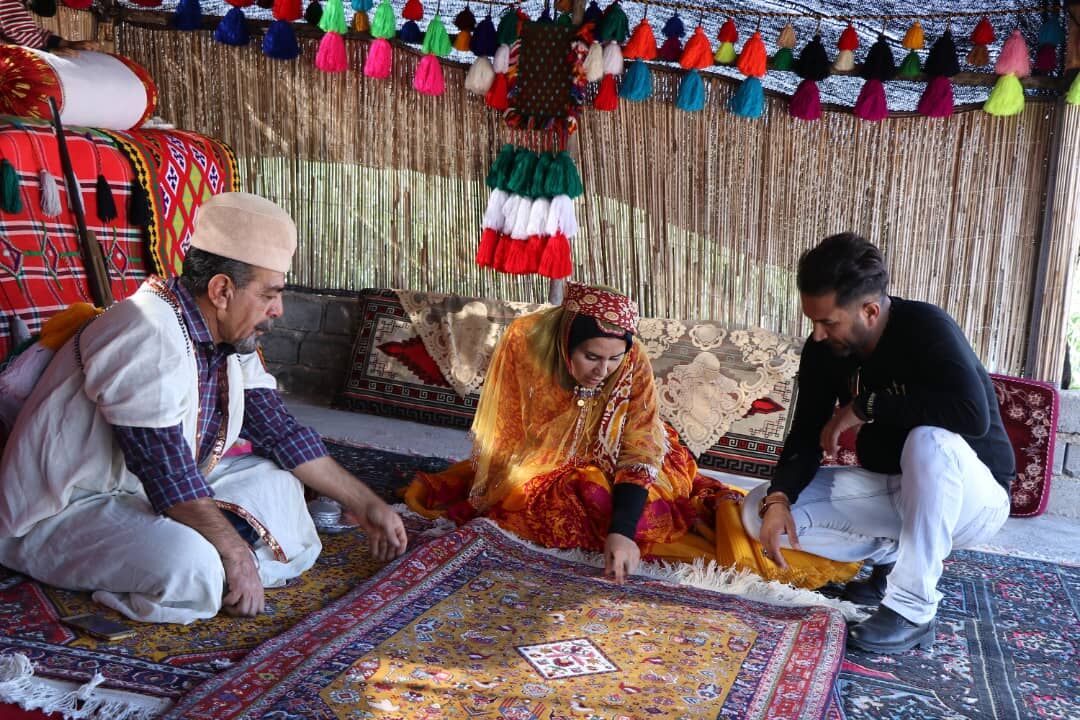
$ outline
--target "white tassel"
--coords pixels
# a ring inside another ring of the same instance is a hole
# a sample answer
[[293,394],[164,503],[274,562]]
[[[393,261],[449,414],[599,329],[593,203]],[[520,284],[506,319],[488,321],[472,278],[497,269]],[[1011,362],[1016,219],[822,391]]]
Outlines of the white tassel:
[[537,198],[532,204],[527,229],[528,238],[537,235],[545,235],[547,218],[550,210],[551,201],[545,198]]
[[481,56],[474,61],[465,79],[465,86],[467,91],[476,95],[485,95],[492,85],[494,78],[494,71],[490,61],[485,57]]
[[509,194],[503,205],[502,212],[503,221],[499,229],[502,234],[510,234],[514,226],[518,208],[523,200],[521,196],[514,194]]
[[833,70],[840,72],[847,72],[853,70],[855,66],[854,59],[854,53],[850,50],[840,50],[833,65]]
[[528,229],[533,201],[526,197],[522,197],[520,202],[517,207],[516,214],[511,232],[510,231],[511,238],[518,240],[527,240],[528,236]]
[[549,236],[560,230],[567,239],[573,238],[577,233],[579,228],[573,206],[573,202],[568,195],[559,195],[552,199],[546,227]]
[[599,43],[593,43],[590,48],[584,63],[584,68],[587,82],[598,82],[602,79],[604,72],[603,51]]
[[484,214],[483,223],[483,227],[497,230],[501,228],[503,223],[503,208],[508,196],[506,192],[496,188],[490,195],[487,207]]
[[508,72],[509,65],[510,47],[509,45],[503,44],[498,47],[494,57],[493,68],[495,73],[504,73]]
[[559,230],[560,204],[563,198],[569,199],[568,196],[561,195],[555,197],[551,200],[545,224],[544,230],[545,234],[550,236],[556,234]]
[[624,61],[621,49],[617,42],[611,41],[603,48],[603,68],[604,74],[609,74],[617,76],[621,76],[624,71]]
[[56,217],[60,215],[62,211],[62,207],[57,184],[55,177],[46,169],[42,168],[39,172],[40,198],[41,211],[44,216],[49,217]]

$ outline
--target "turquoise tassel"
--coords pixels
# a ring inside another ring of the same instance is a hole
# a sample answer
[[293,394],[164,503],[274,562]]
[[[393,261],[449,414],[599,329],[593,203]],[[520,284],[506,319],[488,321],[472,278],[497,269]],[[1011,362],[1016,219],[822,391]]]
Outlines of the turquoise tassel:
[[680,109],[689,112],[701,111],[705,104],[705,90],[703,81],[697,70],[690,70],[684,77],[680,84],[676,105]]
[[742,117],[756,119],[761,117],[764,112],[764,93],[762,85],[759,79],[755,77],[747,77],[739,86],[734,95],[729,99],[728,108],[732,114]]
[[652,74],[646,63],[639,59],[630,63],[622,82],[619,92],[621,98],[631,101],[643,101],[652,96],[653,90]]

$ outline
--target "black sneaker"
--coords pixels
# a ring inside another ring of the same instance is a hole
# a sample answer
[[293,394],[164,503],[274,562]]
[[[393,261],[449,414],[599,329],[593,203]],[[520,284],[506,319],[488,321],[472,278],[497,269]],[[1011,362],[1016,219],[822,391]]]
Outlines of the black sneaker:
[[868,579],[848,582],[840,596],[841,599],[865,606],[878,606],[884,597],[887,584],[887,577],[894,567],[894,563],[873,566],[872,572]]

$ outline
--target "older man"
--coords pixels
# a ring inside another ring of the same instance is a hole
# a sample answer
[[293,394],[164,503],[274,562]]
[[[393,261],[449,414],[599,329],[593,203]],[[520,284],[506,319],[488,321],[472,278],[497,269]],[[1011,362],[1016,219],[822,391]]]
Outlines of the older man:
[[[264,609],[263,587],[275,587],[311,568],[322,547],[304,502],[302,483],[341,502],[366,528],[375,557],[387,560],[405,551],[406,537],[400,518],[369,489],[330,458],[317,433],[299,425],[285,408],[255,350],[257,339],[283,311],[281,293],[296,245],[296,225],[280,207],[255,195],[228,193],[213,197],[200,208],[181,278],[151,278],[134,294],[85,326],[55,355],[13,426],[0,472],[0,563],[56,586],[93,592],[96,600],[138,621],[186,623],[225,611],[250,617]],[[253,454],[225,458],[225,452],[239,437],[252,441]]]

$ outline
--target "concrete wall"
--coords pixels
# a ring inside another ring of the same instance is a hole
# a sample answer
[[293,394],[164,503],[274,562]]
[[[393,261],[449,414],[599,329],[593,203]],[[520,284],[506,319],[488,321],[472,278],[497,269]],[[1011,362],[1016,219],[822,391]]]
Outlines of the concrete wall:
[[[343,386],[359,321],[359,306],[355,298],[290,291],[285,293],[285,315],[275,323],[274,330],[262,339],[262,346],[269,369],[277,377],[281,391],[326,405]],[[1056,445],[1051,495],[1048,507],[1048,513],[1080,519],[1080,390],[1062,392],[1058,435]]]
[[278,379],[279,387],[284,393],[327,403],[343,386],[358,325],[358,304],[356,298],[288,291],[284,295],[284,315],[275,322],[273,331],[260,340],[269,371]]

